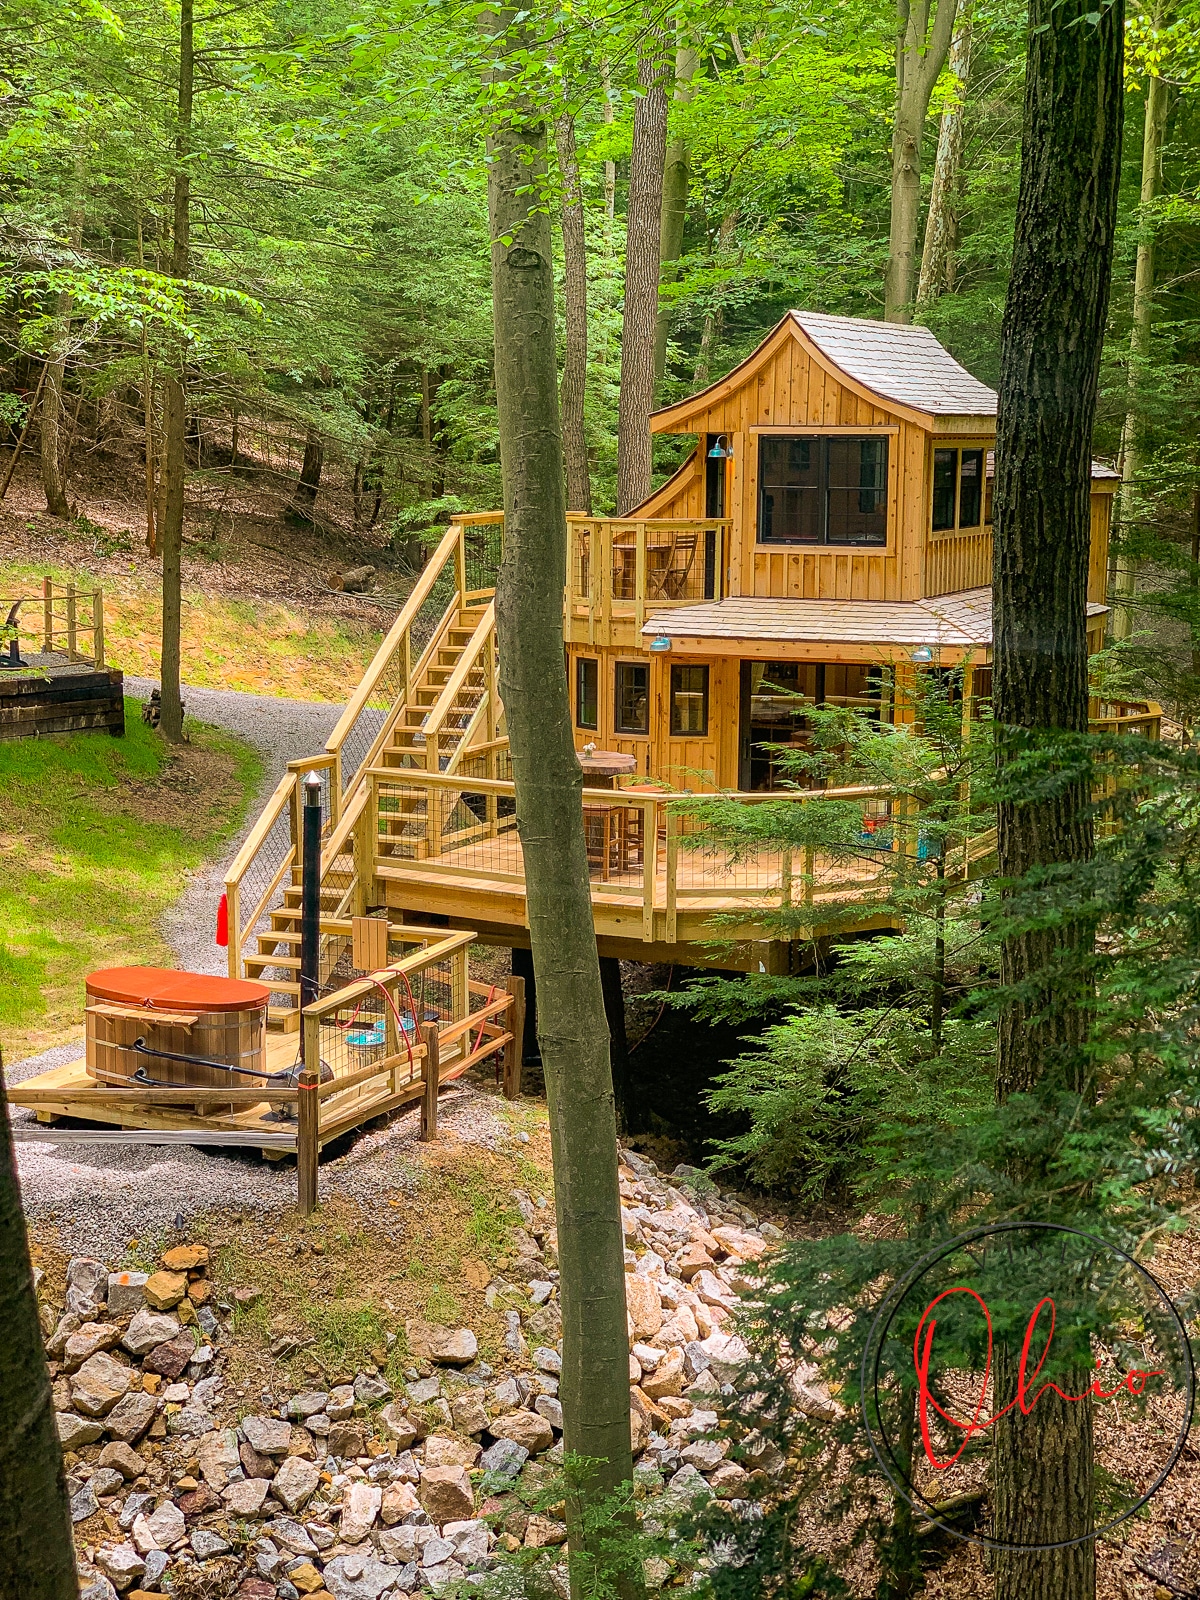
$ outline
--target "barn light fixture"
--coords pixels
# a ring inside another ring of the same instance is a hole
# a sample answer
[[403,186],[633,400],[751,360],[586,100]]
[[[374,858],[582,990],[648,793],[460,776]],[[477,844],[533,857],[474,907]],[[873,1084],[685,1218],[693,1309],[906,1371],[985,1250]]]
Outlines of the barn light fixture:
[[732,459],[734,453],[732,447],[728,442],[726,435],[722,434],[717,436],[715,441],[708,452],[708,457],[715,459]]
[[653,639],[649,647],[650,651],[654,653],[663,653],[671,651],[672,642],[669,636],[658,636]]
[[911,655],[912,661],[916,663],[924,663],[933,661],[933,651],[931,647],[924,645],[914,650]]

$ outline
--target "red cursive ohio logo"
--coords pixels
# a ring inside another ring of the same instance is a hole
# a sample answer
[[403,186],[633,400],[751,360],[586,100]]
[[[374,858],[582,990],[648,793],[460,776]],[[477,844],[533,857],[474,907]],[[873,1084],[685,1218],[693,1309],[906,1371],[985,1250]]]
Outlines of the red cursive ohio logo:
[[[1162,1370],[1131,1369],[1114,1389],[1105,1390],[1096,1378],[1082,1393],[1070,1394],[1049,1379],[1033,1390],[1049,1354],[1055,1330],[1055,1305],[1052,1297],[1045,1296],[1035,1307],[1026,1326],[1017,1373],[1016,1394],[1007,1404],[985,1419],[983,1415],[993,1357],[993,1329],[989,1309],[981,1295],[969,1287],[959,1286],[943,1291],[926,1307],[914,1335],[913,1354],[918,1384],[918,1419],[926,1458],[935,1470],[945,1470],[957,1463],[971,1438],[987,1429],[1015,1408],[1027,1416],[1046,1392],[1051,1391],[1065,1401],[1076,1404],[1090,1397],[1105,1401],[1122,1392],[1140,1396],[1150,1379],[1165,1376]],[[937,1319],[933,1314],[940,1303],[956,1295],[967,1295],[978,1304],[987,1325],[987,1354],[978,1397],[972,1417],[966,1421],[952,1415],[932,1394],[928,1383]],[[962,1431],[963,1439],[957,1450],[944,1460],[936,1457],[931,1430],[931,1410],[952,1428]],[[1049,1306],[1049,1326],[1035,1365],[1029,1370],[1031,1351],[1040,1319]]]

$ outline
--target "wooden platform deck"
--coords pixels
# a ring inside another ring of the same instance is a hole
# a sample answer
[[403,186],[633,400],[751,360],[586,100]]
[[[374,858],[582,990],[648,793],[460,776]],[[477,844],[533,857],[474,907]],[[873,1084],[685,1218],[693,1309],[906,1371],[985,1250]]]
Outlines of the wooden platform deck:
[[105,731],[117,737],[125,732],[123,674],[120,670],[73,659],[59,652],[34,652],[22,650],[22,666],[9,666],[7,656],[0,657],[0,741],[82,731]]

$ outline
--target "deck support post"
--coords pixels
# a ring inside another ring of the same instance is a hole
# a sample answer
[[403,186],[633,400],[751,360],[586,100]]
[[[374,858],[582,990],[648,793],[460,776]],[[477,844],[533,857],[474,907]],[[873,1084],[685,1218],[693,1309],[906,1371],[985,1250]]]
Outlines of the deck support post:
[[318,1206],[319,1131],[319,1090],[320,1076],[319,1065],[306,1064],[301,1070],[298,1080],[297,1125],[297,1159],[298,1209],[303,1216],[309,1216]]
[[520,1096],[525,1018],[525,979],[517,974],[512,974],[506,982],[506,990],[512,997],[507,1019],[510,1038],[505,1048],[503,1060],[503,1094],[506,1099],[515,1100]]
[[425,1047],[422,1077],[423,1083],[419,1137],[421,1142],[431,1142],[437,1140],[438,1108],[438,1095],[440,1076],[440,1045],[438,1027],[434,1022],[422,1026],[422,1036]]

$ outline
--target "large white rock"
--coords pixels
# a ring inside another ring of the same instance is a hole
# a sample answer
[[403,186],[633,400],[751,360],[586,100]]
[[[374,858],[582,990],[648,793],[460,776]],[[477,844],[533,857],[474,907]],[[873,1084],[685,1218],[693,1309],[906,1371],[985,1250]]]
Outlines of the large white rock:
[[320,1481],[320,1470],[315,1463],[298,1456],[293,1456],[285,1460],[272,1482],[271,1492],[289,1511],[296,1512],[311,1498]]
[[166,1500],[151,1514],[139,1516],[133,1525],[132,1538],[137,1551],[144,1556],[153,1550],[166,1550],[186,1533],[186,1526],[183,1512],[172,1501]]
[[120,1343],[129,1353],[139,1358],[159,1345],[171,1341],[180,1331],[180,1324],[176,1316],[155,1312],[143,1306],[133,1317]]
[[363,1540],[377,1519],[382,1504],[382,1490],[378,1485],[360,1481],[351,1484],[343,1498],[340,1532],[343,1543],[354,1544]]

